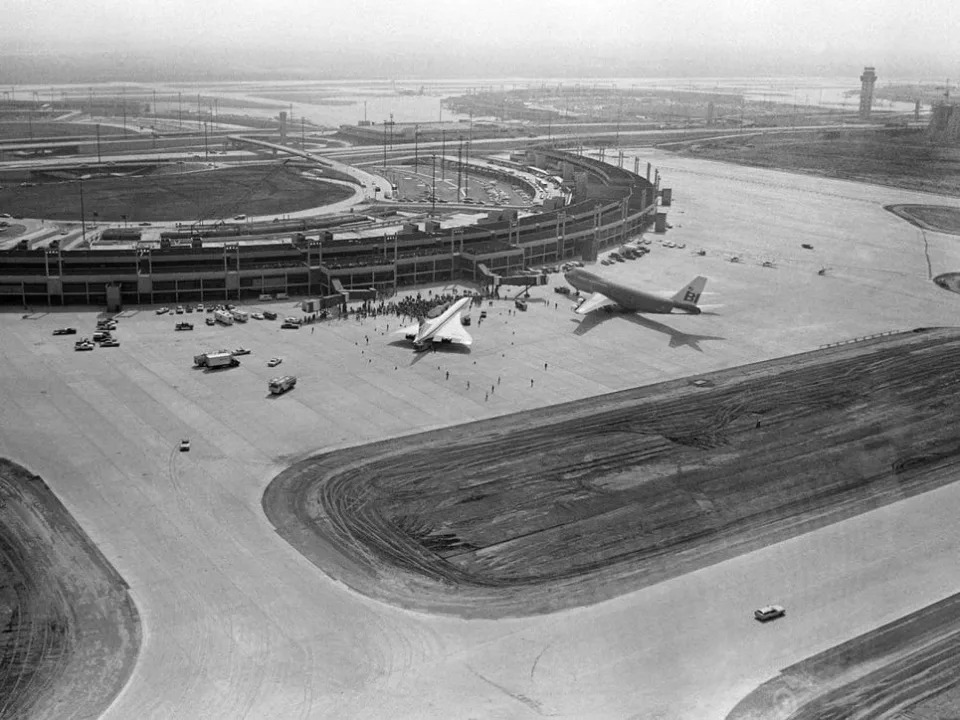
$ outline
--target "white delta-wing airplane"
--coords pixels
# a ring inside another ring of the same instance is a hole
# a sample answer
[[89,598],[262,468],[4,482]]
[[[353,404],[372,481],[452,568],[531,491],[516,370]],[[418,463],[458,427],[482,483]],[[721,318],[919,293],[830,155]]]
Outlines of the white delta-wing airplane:
[[670,313],[676,310],[692,314],[701,314],[701,309],[697,304],[706,284],[706,277],[699,276],[672,297],[664,297],[612,282],[582,269],[574,269],[564,275],[565,280],[578,291],[593,294],[574,309],[577,314],[586,314],[603,307],[618,306],[624,310],[642,313]]
[[440,306],[416,323],[397,330],[394,334],[401,335],[413,342],[414,350],[420,352],[427,350],[435,343],[457,343],[470,346],[473,342],[472,338],[462,325],[461,315],[465,307],[472,301],[472,297],[466,297],[446,306]]

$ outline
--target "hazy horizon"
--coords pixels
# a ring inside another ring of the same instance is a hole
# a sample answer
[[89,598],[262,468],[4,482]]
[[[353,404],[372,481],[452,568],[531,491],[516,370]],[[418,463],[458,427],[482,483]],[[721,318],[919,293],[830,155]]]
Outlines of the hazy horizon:
[[924,3],[921,10],[884,2],[827,3],[822,0],[719,0],[709,3],[681,0],[667,3],[596,0],[590,5],[563,0],[517,4],[503,0],[433,2],[429,0],[362,0],[313,3],[279,0],[267,6],[247,0],[184,1],[100,0],[85,4],[54,0],[13,0],[5,5],[0,77],[1,83],[94,82],[103,80],[302,79],[416,78],[528,76],[532,77],[837,76],[859,75],[865,65],[876,66],[880,78],[942,79],[957,75],[958,61],[950,33],[960,22],[960,8],[941,0]]

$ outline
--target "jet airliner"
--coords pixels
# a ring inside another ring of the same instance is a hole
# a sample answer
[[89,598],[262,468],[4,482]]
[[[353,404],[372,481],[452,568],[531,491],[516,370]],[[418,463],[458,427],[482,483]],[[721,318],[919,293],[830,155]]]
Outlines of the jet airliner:
[[677,310],[691,314],[701,314],[701,309],[697,304],[706,284],[706,277],[699,276],[672,297],[664,297],[646,292],[610,281],[582,269],[574,269],[564,275],[565,280],[579,291],[593,294],[576,308],[576,313],[585,314],[602,307],[617,306],[625,310],[643,313],[670,313]]
[[472,345],[472,338],[462,325],[461,315],[465,307],[473,300],[469,297],[465,297],[451,304],[434,309],[425,317],[420,319],[419,324],[413,324],[397,330],[394,334],[401,334],[408,340],[412,340],[415,351],[420,352],[427,350],[435,343],[458,343],[464,345]]

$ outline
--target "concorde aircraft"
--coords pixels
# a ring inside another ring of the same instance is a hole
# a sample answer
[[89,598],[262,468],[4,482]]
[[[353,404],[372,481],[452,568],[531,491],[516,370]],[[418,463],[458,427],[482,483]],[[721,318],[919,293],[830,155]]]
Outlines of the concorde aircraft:
[[567,272],[564,276],[567,282],[579,291],[593,294],[576,308],[576,313],[585,314],[602,307],[617,306],[625,310],[643,313],[669,313],[676,309],[691,314],[700,314],[701,310],[697,304],[706,283],[706,278],[699,276],[670,298],[656,295],[607,280],[580,268]]
[[427,350],[435,343],[457,343],[465,345],[472,345],[472,338],[462,325],[461,314],[465,307],[473,300],[469,296],[446,306],[440,306],[420,320],[418,324],[413,324],[397,330],[394,334],[401,334],[407,339],[412,341],[416,352],[421,352]]

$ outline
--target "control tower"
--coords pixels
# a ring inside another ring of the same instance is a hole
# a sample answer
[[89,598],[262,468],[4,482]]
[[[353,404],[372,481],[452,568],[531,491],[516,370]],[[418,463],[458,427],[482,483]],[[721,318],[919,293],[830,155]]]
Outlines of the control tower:
[[873,94],[873,89],[877,78],[874,67],[865,67],[863,73],[860,77],[862,84],[860,99],[859,113],[860,117],[865,119],[869,117],[871,110]]

